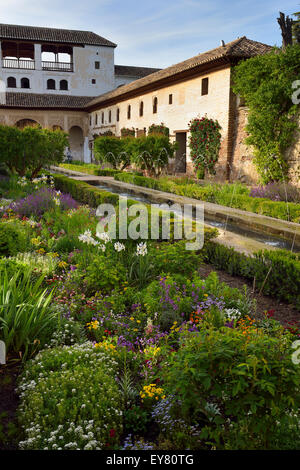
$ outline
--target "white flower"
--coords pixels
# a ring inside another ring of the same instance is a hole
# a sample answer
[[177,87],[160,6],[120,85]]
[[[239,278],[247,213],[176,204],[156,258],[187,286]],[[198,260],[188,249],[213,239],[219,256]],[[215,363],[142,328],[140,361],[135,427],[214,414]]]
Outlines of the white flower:
[[101,232],[103,233],[97,232],[96,235],[99,239],[103,241],[105,244],[111,241],[109,234],[106,232]]
[[99,244],[98,247],[99,250],[102,250],[102,252],[105,252],[106,248],[106,246],[102,244]]
[[56,205],[59,206],[60,206],[60,199],[58,197],[54,197],[53,199]]
[[147,249],[147,245],[146,242],[142,242],[137,245],[137,253],[136,251],[137,256],[144,256],[148,253]]
[[78,236],[78,239],[84,243],[91,244],[94,246],[98,245],[98,243],[92,236],[92,234],[90,230],[86,230],[84,233]]
[[123,251],[121,250],[125,250],[125,245],[119,242],[116,242],[114,245],[114,249],[118,252]]

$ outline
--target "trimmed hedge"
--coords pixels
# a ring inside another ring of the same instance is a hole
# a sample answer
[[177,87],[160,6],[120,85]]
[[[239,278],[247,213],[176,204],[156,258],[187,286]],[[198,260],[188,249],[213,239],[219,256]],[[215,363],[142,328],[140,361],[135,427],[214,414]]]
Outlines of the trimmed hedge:
[[119,195],[111,193],[93,186],[85,182],[72,179],[68,177],[63,175],[59,175],[55,174],[53,176],[56,189],[57,189],[65,193],[71,194],[74,199],[81,203],[86,204],[96,209],[100,204],[105,203],[110,203],[118,206],[119,200]]
[[77,164],[73,163],[71,164],[65,163],[58,165],[61,167],[69,170],[81,172],[88,174],[99,176],[114,176],[119,173],[120,173],[120,171],[115,169],[109,168],[102,169],[99,165],[89,164]]
[[194,184],[176,184],[175,182],[145,177],[124,173],[119,173],[113,176],[116,180],[134,184],[140,186],[146,187],[176,194],[218,204],[243,210],[283,220],[289,220],[298,223],[300,222],[300,204],[292,203],[288,202],[288,213],[286,203],[282,201],[273,201],[263,198],[255,198],[251,197],[246,193],[238,193],[233,196],[227,191],[222,191],[218,185],[212,185],[202,186]]
[[251,256],[238,252],[233,249],[217,243],[209,242],[204,246],[205,252],[204,259],[219,269],[223,270],[234,276],[241,276],[252,281],[255,277],[255,284],[258,289],[262,288],[263,293],[294,304],[300,309],[300,254],[291,252],[284,250],[278,250],[274,251],[270,250],[260,251]]

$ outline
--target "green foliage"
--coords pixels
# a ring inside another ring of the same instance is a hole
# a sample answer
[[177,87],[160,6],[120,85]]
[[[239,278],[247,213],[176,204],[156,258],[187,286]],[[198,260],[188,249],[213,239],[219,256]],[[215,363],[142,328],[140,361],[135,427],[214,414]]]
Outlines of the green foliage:
[[135,128],[122,128],[121,131],[121,137],[135,137]]
[[277,298],[294,304],[300,309],[300,263],[299,254],[293,253],[283,250],[270,251],[266,250],[256,253],[252,256],[245,255],[223,245],[210,242],[204,246],[205,254],[205,260],[214,265],[217,269],[221,269],[235,276],[241,276],[253,281],[255,278],[256,288],[263,288],[263,293],[277,297]]
[[112,168],[103,168],[99,165],[93,164],[88,164],[80,162],[76,162],[76,164],[74,160],[73,164],[63,163],[59,165],[62,169],[63,168],[84,173],[90,174],[98,176],[113,176],[119,172],[120,171]]
[[293,30],[293,39],[296,43],[300,44],[300,12],[296,12],[292,14],[297,18],[293,20],[293,23],[292,28]]
[[234,70],[234,92],[241,95],[249,108],[249,116],[246,128],[249,135],[245,142],[254,147],[256,167],[263,183],[274,181],[283,181],[287,179],[288,165],[284,155],[286,149],[292,144],[294,132],[298,128],[294,117],[297,111],[297,105],[292,103],[292,83],[299,78],[300,66],[300,45],[288,46],[285,50],[275,49],[268,54],[255,56],[246,61],[241,61]]
[[160,123],[162,124],[152,124],[148,129],[148,135],[153,134],[161,134],[166,136],[169,137],[169,128],[164,125],[164,123]]
[[25,228],[19,221],[13,220],[14,221],[0,222],[0,256],[11,256],[15,255],[19,252],[24,252],[28,243],[28,233]]
[[191,153],[191,157],[196,171],[200,171],[203,178],[206,169],[210,174],[215,174],[215,166],[218,160],[221,140],[220,126],[217,120],[210,119],[206,117],[195,118],[189,122],[189,129],[190,133],[189,140],[189,146]]
[[31,273],[30,269],[15,272],[14,276],[9,278],[6,271],[0,271],[0,339],[3,340],[6,346],[7,354],[12,354],[24,360],[32,355],[44,346],[57,326],[57,315],[51,311],[51,304],[53,293],[43,289],[41,286],[45,276],[41,276],[36,282],[32,283]]
[[26,172],[30,172],[31,179],[35,177],[43,166],[62,162],[65,148],[68,144],[67,134],[60,130],[55,130],[43,129],[39,126],[35,127],[28,126],[23,129],[1,125],[0,128],[0,158],[12,172],[17,172],[20,176],[24,176]]
[[176,394],[181,401],[182,417],[191,422],[203,421],[206,425],[202,428],[201,437],[207,441],[214,442],[218,449],[267,449],[272,448],[274,436],[277,432],[277,423],[289,413],[297,411],[299,407],[299,399],[298,388],[300,384],[299,367],[292,362],[291,357],[292,350],[290,337],[283,333],[278,337],[271,337],[253,327],[244,334],[241,330],[224,327],[218,330],[205,328],[198,333],[182,335],[181,347],[167,359],[162,371],[165,381],[165,388],[171,393]]
[[122,430],[122,420],[121,411],[123,407],[122,398],[115,379],[116,363],[108,354],[98,350],[90,343],[86,344],[42,351],[34,360],[27,363],[19,387],[21,395],[21,403],[19,409],[19,421],[24,431],[24,439],[20,444],[21,449],[46,450],[56,450],[60,449],[69,450],[79,449],[84,450],[109,449],[114,448],[120,437]]
[[84,280],[90,293],[94,293],[98,291],[109,293],[113,289],[118,287],[122,282],[126,281],[126,272],[123,265],[121,263],[117,263],[115,259],[112,256],[108,257],[100,256],[94,256],[92,261],[89,264],[86,270],[86,274]]
[[130,163],[130,159],[127,152],[127,146],[128,138],[120,138],[113,136],[109,136],[105,137],[99,137],[94,141],[94,145],[95,157],[99,162],[104,163],[108,163],[112,165],[114,169],[120,168],[122,170],[127,167]]
[[70,193],[74,199],[84,204],[87,204],[92,207],[97,208],[100,204],[105,203],[109,203],[117,205],[119,201],[119,195],[111,193],[92,186],[87,183],[80,181],[74,180],[62,175],[53,175],[55,183],[55,187],[65,193]]
[[128,141],[127,152],[130,156],[131,162],[135,164],[139,169],[146,170],[152,175],[156,176],[160,174],[162,169],[167,166],[169,158],[172,158],[176,147],[176,143],[170,143],[168,136],[160,134],[151,134],[147,136],[142,136]]

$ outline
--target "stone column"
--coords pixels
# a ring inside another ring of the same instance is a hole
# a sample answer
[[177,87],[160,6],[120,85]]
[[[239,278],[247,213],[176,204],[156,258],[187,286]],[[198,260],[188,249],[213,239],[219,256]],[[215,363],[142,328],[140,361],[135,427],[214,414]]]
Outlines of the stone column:
[[35,65],[35,69],[38,70],[42,70],[41,50],[41,44],[34,44],[34,49]]

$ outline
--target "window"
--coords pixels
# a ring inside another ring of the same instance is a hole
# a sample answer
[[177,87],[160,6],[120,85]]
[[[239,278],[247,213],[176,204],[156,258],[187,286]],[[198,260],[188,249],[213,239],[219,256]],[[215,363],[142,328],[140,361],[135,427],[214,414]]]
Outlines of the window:
[[8,77],[7,82],[7,87],[10,88],[16,88],[16,78],[14,77]]
[[131,105],[128,105],[127,112],[127,119],[130,119],[131,117]]
[[117,122],[119,122],[120,116],[120,110],[121,109],[117,108],[116,118]]
[[156,114],[157,112],[158,100],[156,96],[153,101],[153,114]]
[[111,123],[111,120],[112,114],[111,110],[109,110],[109,123]]
[[101,123],[104,124],[104,112],[102,112],[101,119]]
[[60,90],[68,90],[68,84],[67,80],[61,80],[60,83]]
[[95,69],[98,70],[100,69],[100,62],[99,61],[95,61]]
[[171,94],[169,94],[169,104],[170,106],[173,102],[173,95]]
[[91,83],[92,81],[92,84],[96,84],[96,79],[92,79]]
[[208,88],[209,80],[208,78],[204,78],[203,80],[202,78],[202,85],[201,94],[202,96],[207,95],[208,95]]
[[47,89],[54,90],[56,89],[56,84],[54,79],[48,79],[47,82]]
[[139,116],[141,117],[143,116],[144,106],[144,104],[142,100],[140,103],[139,112]]
[[28,89],[30,88],[30,82],[28,78],[22,78],[21,81],[21,88]]
[[98,123],[98,115],[96,112],[95,117],[95,125],[99,124]]

